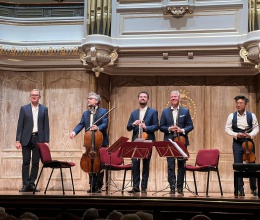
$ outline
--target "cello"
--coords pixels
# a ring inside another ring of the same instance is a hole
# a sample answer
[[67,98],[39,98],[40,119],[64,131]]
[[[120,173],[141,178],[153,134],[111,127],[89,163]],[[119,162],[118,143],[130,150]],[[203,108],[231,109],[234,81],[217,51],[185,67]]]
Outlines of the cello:
[[104,117],[111,111],[115,108],[113,108],[107,112],[103,115],[88,128],[86,130],[84,137],[84,145],[83,145],[86,149],[85,153],[83,153],[80,162],[80,166],[83,171],[89,173],[99,173],[100,169],[100,160],[99,149],[101,146],[103,142],[103,134],[98,130],[91,130],[91,126],[96,125],[97,121],[98,122]]

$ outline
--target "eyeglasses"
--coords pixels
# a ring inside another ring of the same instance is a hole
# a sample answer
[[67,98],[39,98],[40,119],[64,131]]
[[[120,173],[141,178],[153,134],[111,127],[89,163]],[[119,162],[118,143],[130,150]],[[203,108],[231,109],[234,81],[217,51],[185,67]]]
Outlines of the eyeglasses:
[[36,97],[40,95],[32,94],[29,96]]
[[89,100],[96,99],[92,97],[88,97],[90,98],[86,98]]

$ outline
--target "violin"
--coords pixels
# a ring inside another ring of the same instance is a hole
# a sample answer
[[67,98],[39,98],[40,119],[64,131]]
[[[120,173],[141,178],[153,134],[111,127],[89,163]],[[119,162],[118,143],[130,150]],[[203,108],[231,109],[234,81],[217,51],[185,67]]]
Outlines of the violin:
[[[176,131],[174,131],[173,140],[174,141],[181,141],[181,142],[185,144],[183,145],[186,145],[186,141],[185,137],[180,135],[181,134]],[[177,124],[176,126],[178,126]]]
[[147,133],[143,131],[143,129],[140,125],[145,122],[142,120],[139,125],[139,129],[138,138],[142,139],[146,139],[144,140],[148,139],[148,134]]

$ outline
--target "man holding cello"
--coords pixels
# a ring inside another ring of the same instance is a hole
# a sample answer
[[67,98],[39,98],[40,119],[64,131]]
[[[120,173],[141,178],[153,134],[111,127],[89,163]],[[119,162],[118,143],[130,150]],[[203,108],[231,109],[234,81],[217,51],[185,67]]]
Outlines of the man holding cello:
[[[160,121],[160,131],[164,133],[164,141],[168,141],[168,139],[182,141],[186,147],[189,145],[188,134],[190,132],[193,130],[193,123],[188,109],[180,106],[179,103],[181,99],[179,91],[172,91],[170,94],[170,100],[171,106],[163,110]],[[171,157],[167,157],[168,171],[168,180],[170,187],[170,193],[175,195],[175,188],[177,187],[177,193],[183,195],[183,187],[185,171],[185,160],[179,158],[177,161],[178,169],[177,182],[176,184],[175,165],[175,158]]]
[[80,163],[82,170],[89,173],[89,179],[90,189],[86,192],[91,193],[100,193],[102,189],[103,183],[103,178],[104,174],[102,171],[99,175],[100,162],[99,153],[99,147],[107,147],[109,143],[107,132],[108,124],[108,110],[99,107],[100,101],[101,99],[99,95],[91,91],[88,96],[88,104],[89,110],[86,110],[83,114],[81,120],[71,133],[70,138],[72,139],[85,127],[84,145],[86,148],[86,153],[82,155],[81,161]]
[[[233,149],[234,163],[243,163],[243,161],[250,163],[255,163],[255,149],[253,140],[253,137],[257,135],[259,131],[258,122],[255,114],[250,112],[246,110],[246,106],[249,100],[244,96],[236,96],[234,99],[236,103],[236,107],[237,111],[229,115],[226,123],[225,130],[229,135],[233,137]],[[249,178],[251,193],[255,196],[257,196],[256,183],[256,178]],[[243,178],[238,178],[238,190],[239,196],[245,196],[244,189],[244,185]]]

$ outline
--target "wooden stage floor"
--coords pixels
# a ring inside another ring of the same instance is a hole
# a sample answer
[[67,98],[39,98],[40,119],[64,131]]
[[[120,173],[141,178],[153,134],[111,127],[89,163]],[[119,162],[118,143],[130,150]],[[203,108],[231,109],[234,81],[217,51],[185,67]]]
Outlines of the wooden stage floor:
[[101,217],[105,218],[107,214],[113,210],[121,211],[123,214],[136,212],[142,210],[153,214],[155,220],[181,219],[185,220],[189,220],[194,216],[198,214],[204,214],[208,216],[212,219],[220,220],[230,219],[239,220],[243,219],[250,220],[260,219],[260,199],[248,194],[244,197],[235,198],[233,194],[225,194],[222,196],[218,193],[210,193],[207,198],[204,193],[199,193],[199,196],[195,196],[190,192],[184,189],[184,196],[176,194],[174,195],[168,194],[168,191],[160,192],[154,194],[154,192],[149,192],[145,195],[140,193],[133,194],[109,191],[108,194],[104,191],[102,193],[90,194],[85,191],[76,191],[74,196],[72,191],[66,191],[64,196],[61,191],[48,191],[45,195],[43,190],[35,194],[30,192],[24,193],[20,193],[17,191],[0,191],[0,206],[4,207],[8,213],[19,217],[23,212],[28,211],[35,213],[40,220],[47,219],[53,220],[61,211],[67,211],[81,217],[87,208],[97,208]]

